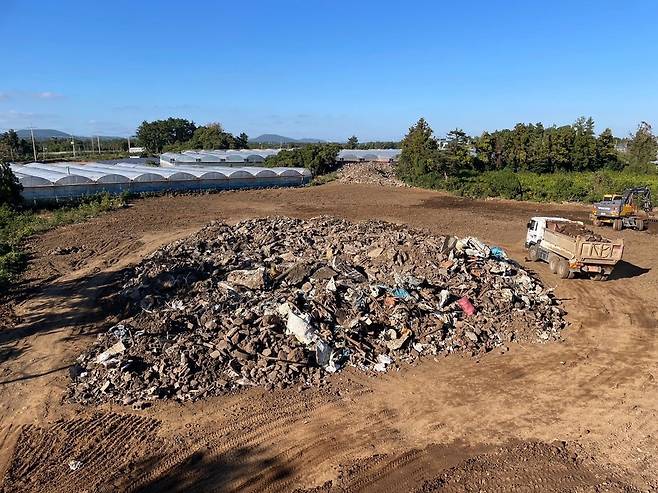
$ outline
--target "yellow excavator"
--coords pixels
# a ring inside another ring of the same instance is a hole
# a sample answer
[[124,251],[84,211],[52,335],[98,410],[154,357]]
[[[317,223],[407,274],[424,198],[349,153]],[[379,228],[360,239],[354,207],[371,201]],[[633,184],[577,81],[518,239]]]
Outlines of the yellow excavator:
[[631,228],[641,231],[646,229],[648,222],[653,220],[653,209],[651,195],[651,190],[647,187],[639,187],[626,189],[622,195],[616,194],[604,195],[603,201],[594,203],[590,216],[593,226],[612,225],[613,229],[618,231],[624,228]]

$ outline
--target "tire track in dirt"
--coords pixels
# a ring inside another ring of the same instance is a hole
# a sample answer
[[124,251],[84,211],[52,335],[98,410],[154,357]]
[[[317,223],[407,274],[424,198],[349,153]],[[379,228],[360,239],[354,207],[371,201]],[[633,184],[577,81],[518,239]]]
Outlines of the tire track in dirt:
[[[205,471],[206,476],[201,475],[195,470],[177,470],[196,455],[202,456],[205,461],[215,463],[223,462],[239,470],[246,456],[278,438],[290,433],[295,424],[308,418],[311,412],[330,405],[339,398],[319,393],[308,399],[284,399],[277,401],[275,405],[261,410],[257,409],[250,415],[241,417],[238,422],[225,426],[214,427],[211,432],[205,432],[199,436],[196,444],[189,444],[173,452],[148,473],[134,480],[128,491],[159,491],[175,476],[175,483],[186,484],[200,481],[206,483],[214,481],[212,471]],[[226,485],[227,479],[222,478],[220,482]],[[358,388],[353,395],[363,392]],[[169,490],[175,486],[172,485],[164,488]],[[240,453],[232,456],[236,451]]]
[[[380,441],[394,441],[396,438],[390,413],[383,412],[376,415],[368,416],[364,419],[369,425],[360,424],[356,428],[353,417],[348,413],[340,415],[332,414],[328,418],[323,412],[323,405],[314,411],[312,416],[313,426],[304,439],[293,435],[286,437],[290,445],[281,452],[273,456],[267,455],[267,462],[272,464],[242,483],[234,487],[232,491],[276,492],[290,491],[294,485],[302,483],[304,479],[327,463],[333,455],[348,452],[341,449],[341,443],[336,437],[335,429],[347,429],[350,425],[355,426],[350,438],[346,441],[350,446],[349,451],[364,449],[375,436]],[[286,475],[281,474],[285,471]]]
[[[98,491],[107,484],[120,479],[123,470],[127,469],[136,458],[158,444],[156,437],[160,422],[144,416],[106,413],[89,418],[57,422],[49,428],[26,425],[22,427],[13,460],[10,464],[4,480],[4,491],[40,492],[44,491],[68,493],[78,490]],[[69,466],[69,461],[80,461],[80,467],[73,471]]]
[[[647,478],[658,470],[656,403],[657,349],[649,328],[656,322],[656,272],[632,273],[657,265],[653,239],[634,232],[620,232],[628,241],[629,276],[604,283],[556,280],[541,263],[532,267],[566,299],[574,327],[565,334],[565,344],[514,348],[504,358],[486,357],[480,362],[454,360],[430,362],[363,384],[374,393],[363,398],[326,405],[293,390],[281,398],[264,395],[255,400],[239,399],[235,409],[225,409],[223,399],[181,408],[157,405],[147,413],[164,421],[158,432],[141,440],[128,439],[138,451],[126,464],[122,456],[108,459],[103,486],[90,480],[100,490],[123,491],[136,479],[144,482],[143,490],[164,490],[168,483],[183,478],[191,490],[222,490],[221,481],[226,479],[226,489],[257,491],[287,491],[333,479],[336,485],[369,491],[407,491],[420,485],[415,482],[456,466],[445,488],[476,487],[460,471],[498,467],[496,460],[484,457],[457,466],[425,447],[430,443],[446,443],[461,437],[473,440],[472,458],[482,455],[482,444],[499,444],[511,439],[538,439],[547,442],[558,437],[587,444],[587,451],[603,463],[616,462]],[[126,210],[48,234],[36,241],[34,276],[51,260],[65,275],[21,307],[27,314],[50,302],[45,325],[63,314],[55,302],[81,315],[57,335],[43,332],[30,339],[24,359],[17,359],[16,371],[52,369],[58,360],[75,357],[69,339],[84,333],[79,324],[98,325],[84,317],[97,300],[76,292],[79,283],[137,261],[159,245],[185,235],[210,220],[223,216],[231,221],[248,216],[277,214],[305,216],[329,213],[355,220],[375,217],[460,235],[475,234],[486,240],[498,242],[517,260],[524,256],[521,246],[525,222],[529,214],[566,215],[578,212],[574,207],[460,200],[420,190],[393,190],[370,187],[327,186],[293,191],[259,191],[221,195],[147,199]],[[71,473],[64,462],[51,462],[51,457],[63,456],[61,442],[74,435],[68,454],[77,450],[75,440],[91,455],[93,451],[84,433],[107,444],[122,445],[103,432],[104,424],[88,418],[90,410],[80,410],[87,417],[32,430],[33,464],[17,462],[24,480],[50,466],[53,477],[65,477],[73,487],[85,483],[85,467]],[[6,386],[1,395],[8,404],[2,415],[3,423],[49,420],[48,405],[60,416],[59,395],[50,388],[67,378],[61,374],[58,381],[43,379],[27,382],[17,398],[14,386]],[[500,484],[512,488],[540,488],[544,483],[543,473],[535,477],[513,468],[503,470],[519,483],[502,478]],[[75,246],[84,241],[94,253],[81,252],[75,273],[65,266],[76,258],[46,258],[54,246]],[[597,471],[563,466],[579,489]],[[358,473],[335,477],[339,464],[350,464],[374,453]],[[529,464],[542,468],[542,452],[536,457],[530,453]],[[507,459],[522,466],[523,454],[510,454]],[[409,460],[399,459],[412,450],[423,450]],[[114,477],[114,470],[121,471],[124,483]],[[295,400],[309,405],[296,407]],[[26,409],[20,417],[13,411]],[[62,346],[48,359],[55,346]]]
[[602,491],[626,493],[640,492],[615,473],[608,470],[594,462],[584,460],[564,445],[551,445],[539,442],[529,442],[503,447],[491,453],[477,455],[446,471],[437,478],[426,482],[415,493],[430,493],[437,492],[460,493],[464,491],[511,492],[526,492],[530,491],[559,493],[569,491]]

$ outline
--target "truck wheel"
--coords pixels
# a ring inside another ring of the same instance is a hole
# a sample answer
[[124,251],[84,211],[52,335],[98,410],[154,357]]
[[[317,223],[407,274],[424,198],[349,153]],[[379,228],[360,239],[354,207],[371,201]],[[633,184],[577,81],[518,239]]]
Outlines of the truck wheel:
[[556,255],[552,253],[549,257],[549,267],[552,273],[556,274],[558,271],[558,267],[560,262],[560,258]]
[[600,274],[595,274],[591,276],[591,279],[595,281],[603,281],[607,280],[608,276],[606,274],[602,274],[598,273]]
[[530,261],[535,262],[539,260],[539,248],[537,245],[533,245],[529,248],[528,253],[528,257]]
[[636,229],[639,231],[643,231],[645,229],[645,225],[644,220],[640,219],[637,219],[635,222]]
[[560,259],[557,266],[557,275],[562,279],[567,279],[570,275],[570,268],[568,262],[564,259]]
[[622,220],[620,219],[615,219],[613,222],[613,230],[617,231],[621,231],[623,226]]

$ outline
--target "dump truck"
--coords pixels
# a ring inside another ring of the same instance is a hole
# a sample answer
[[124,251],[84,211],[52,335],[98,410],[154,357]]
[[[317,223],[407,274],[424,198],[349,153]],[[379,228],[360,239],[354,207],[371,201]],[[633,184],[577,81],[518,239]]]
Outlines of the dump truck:
[[653,208],[651,196],[651,190],[647,187],[628,188],[622,195],[615,194],[604,195],[603,200],[594,204],[590,216],[593,225],[597,226],[612,225],[613,229],[618,231],[624,228],[630,228],[642,231],[647,227],[647,222],[653,219]]
[[602,237],[591,231],[587,230],[582,222],[558,217],[532,217],[528,223],[525,245],[528,251],[528,259],[532,261],[543,261],[548,263],[551,270],[561,278],[572,278],[578,273],[583,274],[594,280],[602,281],[607,279],[614,267],[622,258],[624,246],[623,239],[612,241]]

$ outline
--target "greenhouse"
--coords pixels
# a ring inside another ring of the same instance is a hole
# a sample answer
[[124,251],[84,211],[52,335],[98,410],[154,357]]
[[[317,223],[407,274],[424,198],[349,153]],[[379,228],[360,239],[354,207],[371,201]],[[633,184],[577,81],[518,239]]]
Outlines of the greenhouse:
[[400,149],[385,149],[351,150],[343,149],[338,153],[337,160],[339,162],[365,162],[369,161],[384,162],[391,162],[396,161],[400,153]]
[[192,163],[161,168],[127,162],[115,164],[91,163],[86,164],[76,163],[31,163],[24,165],[11,165],[11,169],[16,175],[23,187],[22,197],[27,202],[57,202],[102,193],[120,194],[125,192],[134,193],[177,191],[219,190],[245,188],[262,188],[303,185],[310,181],[311,175],[308,170],[301,168],[279,168],[212,166],[196,166]]
[[241,166],[245,164],[256,164],[263,163],[268,156],[276,155],[280,150],[270,149],[257,150],[252,150],[187,150],[180,153],[167,152],[160,155],[160,166],[170,166],[187,165],[191,164],[199,166],[214,166],[219,165],[232,166]]

